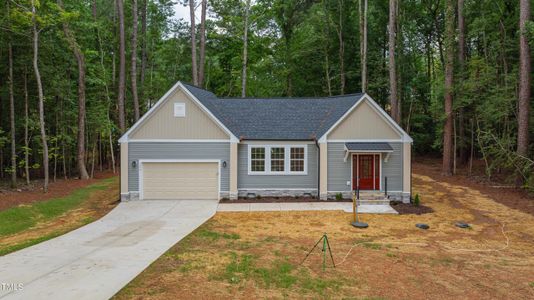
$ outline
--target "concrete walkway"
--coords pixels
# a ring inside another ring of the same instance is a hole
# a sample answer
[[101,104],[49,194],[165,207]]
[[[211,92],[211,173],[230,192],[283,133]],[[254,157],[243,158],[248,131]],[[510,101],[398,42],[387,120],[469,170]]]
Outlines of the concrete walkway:
[[[111,297],[172,246],[216,213],[217,201],[177,201],[135,201],[122,203],[102,219],[59,237],[13,253],[0,258],[0,299],[107,299]],[[2,285],[21,284],[23,289],[16,285],[17,291]]]
[[[266,211],[317,211],[340,210],[347,212],[352,212],[352,202],[285,202],[283,203],[220,203],[218,206],[217,211],[222,212],[243,212]],[[372,205],[359,205],[357,210],[361,213],[382,214],[398,214],[390,205]]]

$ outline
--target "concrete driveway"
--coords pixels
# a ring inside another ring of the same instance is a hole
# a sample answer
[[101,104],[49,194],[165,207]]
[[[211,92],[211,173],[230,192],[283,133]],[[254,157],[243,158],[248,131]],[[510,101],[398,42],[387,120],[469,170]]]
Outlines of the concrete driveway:
[[0,258],[0,299],[108,299],[118,291],[173,245],[191,232],[215,214],[218,200],[152,200],[120,203],[117,207],[102,219],[59,237],[13,253]]

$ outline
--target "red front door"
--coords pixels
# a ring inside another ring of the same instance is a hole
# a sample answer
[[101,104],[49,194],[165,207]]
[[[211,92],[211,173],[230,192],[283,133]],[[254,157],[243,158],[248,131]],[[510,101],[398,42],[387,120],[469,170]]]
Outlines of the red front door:
[[370,155],[364,154],[366,155],[353,155],[353,189],[359,188],[361,190],[378,190],[380,183],[380,176],[379,172],[380,156],[371,154]]

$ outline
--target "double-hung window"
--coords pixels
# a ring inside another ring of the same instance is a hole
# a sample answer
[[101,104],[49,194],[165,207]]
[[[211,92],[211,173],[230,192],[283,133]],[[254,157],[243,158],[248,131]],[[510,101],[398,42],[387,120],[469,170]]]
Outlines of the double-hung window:
[[248,171],[249,175],[307,175],[307,145],[248,145],[249,155],[248,164],[249,166]]

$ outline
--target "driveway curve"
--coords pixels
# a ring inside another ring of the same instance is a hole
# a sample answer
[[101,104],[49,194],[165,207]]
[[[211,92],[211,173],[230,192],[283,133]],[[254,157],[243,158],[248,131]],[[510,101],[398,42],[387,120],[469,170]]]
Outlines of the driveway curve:
[[107,299],[111,297],[172,246],[214,215],[218,204],[217,200],[152,200],[125,202],[121,203],[107,215],[101,219],[64,235],[19,251],[0,257],[0,299]]

